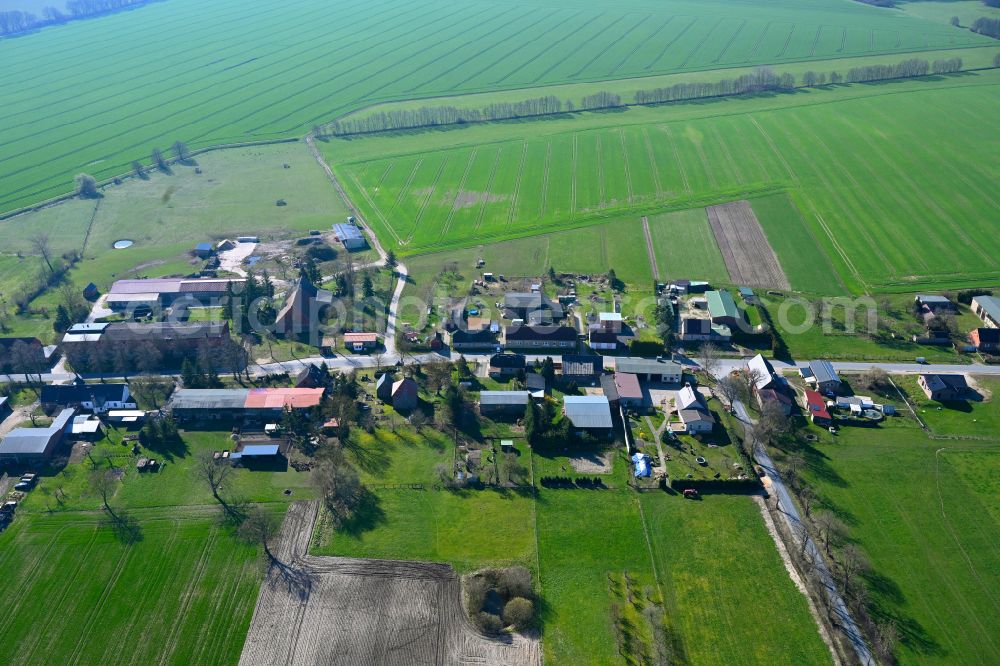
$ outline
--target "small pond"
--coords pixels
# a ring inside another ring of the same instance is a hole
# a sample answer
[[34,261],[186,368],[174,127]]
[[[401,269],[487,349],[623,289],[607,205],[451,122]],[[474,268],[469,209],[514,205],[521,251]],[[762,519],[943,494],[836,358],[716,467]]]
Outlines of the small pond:
[[113,242],[113,249],[125,249],[131,247],[134,243],[134,241],[129,239],[121,239]]

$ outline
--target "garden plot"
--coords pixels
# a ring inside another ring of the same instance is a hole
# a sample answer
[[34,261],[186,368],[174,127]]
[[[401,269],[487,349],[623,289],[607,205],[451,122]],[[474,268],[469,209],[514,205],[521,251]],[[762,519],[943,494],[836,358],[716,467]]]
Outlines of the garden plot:
[[708,207],[707,212],[710,224],[730,275],[737,284],[757,287],[790,290],[790,285],[774,251],[768,242],[761,226],[748,201],[740,201]]
[[477,634],[469,624],[461,605],[461,585],[451,566],[431,563],[310,556],[306,554],[318,510],[317,503],[300,502],[290,505],[274,555],[279,562],[272,566],[262,587],[241,659],[240,665],[303,664],[488,664],[528,666],[540,663],[538,641],[517,636],[493,640]]

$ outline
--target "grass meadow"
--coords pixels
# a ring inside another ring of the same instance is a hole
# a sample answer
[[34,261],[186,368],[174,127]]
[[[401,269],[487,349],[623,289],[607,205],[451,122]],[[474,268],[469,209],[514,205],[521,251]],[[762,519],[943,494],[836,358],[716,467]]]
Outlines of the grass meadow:
[[[446,561],[463,572],[491,565],[523,564],[535,572],[542,600],[543,642],[547,660],[553,663],[602,664],[621,662],[613,620],[612,580],[626,574],[664,604],[663,628],[675,655],[683,656],[685,663],[772,663],[776,660],[807,664],[829,663],[829,655],[808,612],[806,601],[789,580],[756,506],[749,497],[711,496],[697,503],[661,493],[637,494],[625,486],[626,467],[616,454],[616,472],[605,480],[613,489],[595,491],[538,489],[535,493],[487,490],[481,491],[414,490],[384,486],[431,481],[433,466],[454,450],[435,434],[424,438],[403,430],[356,438],[353,456],[376,495],[364,516],[330,537],[314,552],[348,556]],[[535,477],[571,468],[565,456],[529,452]],[[787,620],[779,626],[765,620],[776,612]]]
[[[191,166],[174,166],[171,174],[151,172],[145,180],[130,178],[121,185],[105,188],[99,200],[73,200],[17,216],[0,223],[4,231],[4,244],[0,251],[0,293],[8,297],[36,283],[44,268],[30,240],[40,233],[48,234],[54,255],[73,250],[81,252],[83,259],[66,277],[78,290],[93,281],[103,293],[116,279],[188,274],[204,265],[188,254],[195,244],[246,235],[259,235],[262,241],[288,238],[311,229],[325,229],[347,217],[346,207],[304,144],[292,143],[205,153],[196,158],[200,174]],[[49,315],[13,319],[18,334],[39,336],[45,339],[52,335]],[[34,309],[54,309],[59,302],[59,294],[51,292],[32,303]],[[115,251],[111,245],[118,239],[134,240],[133,247]],[[285,199],[287,206],[276,206],[277,199]]]
[[66,192],[80,170],[105,178],[127,170],[131,159],[147,159],[153,147],[166,148],[179,139],[194,147],[301,135],[314,124],[374,103],[489,90],[529,88],[553,84],[642,77],[666,73],[985,45],[989,39],[936,21],[851,3],[816,0],[770,5],[723,0],[709,4],[684,0],[665,6],[643,0],[506,4],[440,0],[300,1],[293,6],[274,0],[248,5],[240,0],[175,0],[92,20],[75,22],[0,43],[3,140],[0,144],[0,212]]
[[[454,130],[332,141],[323,148],[373,229],[406,255],[473,245],[555,229],[653,215],[653,230],[660,214],[748,197],[795,290],[823,293],[914,290],[997,282],[1000,272],[995,257],[1000,248],[990,229],[998,203],[992,175],[1000,169],[1000,139],[994,107],[1000,72],[990,71],[913,81],[843,86],[764,97],[631,109],[621,112],[580,114],[568,119],[486,125]],[[659,233],[658,251],[669,275],[671,245],[690,241],[694,250],[706,246],[703,232],[692,232],[692,218],[684,218],[682,238]],[[583,264],[601,249],[583,235],[573,248]],[[718,274],[718,261],[708,252],[707,269]],[[949,136],[948,142],[927,142],[926,136]]]
[[[816,508],[832,511],[847,527],[850,540],[858,544],[872,563],[866,575],[874,617],[895,622],[902,642],[897,653],[901,664],[995,663],[1000,657],[1000,607],[995,591],[1000,588],[1000,557],[995,546],[1000,534],[1000,498],[995,481],[1000,469],[1000,447],[997,440],[930,439],[911,418],[902,417],[879,428],[842,428],[835,439],[817,429],[821,442],[808,451],[806,476],[819,497]],[[967,414],[965,426],[934,425],[935,432],[965,433],[971,419]],[[995,421],[999,403],[995,400],[978,408],[991,411],[990,423]],[[976,429],[975,436],[991,434],[989,430]]]

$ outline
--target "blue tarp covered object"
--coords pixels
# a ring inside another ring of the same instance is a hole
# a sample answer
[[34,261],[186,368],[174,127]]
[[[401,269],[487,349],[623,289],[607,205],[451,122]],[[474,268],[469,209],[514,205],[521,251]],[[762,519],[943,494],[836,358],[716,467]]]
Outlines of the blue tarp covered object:
[[636,452],[631,459],[635,467],[634,476],[637,478],[647,478],[651,476],[650,460],[649,456]]

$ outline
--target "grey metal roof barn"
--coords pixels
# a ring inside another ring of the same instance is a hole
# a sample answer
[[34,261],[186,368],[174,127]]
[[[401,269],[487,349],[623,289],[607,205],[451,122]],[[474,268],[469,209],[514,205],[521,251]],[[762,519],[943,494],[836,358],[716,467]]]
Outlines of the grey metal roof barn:
[[480,394],[480,404],[490,406],[502,406],[527,405],[529,400],[530,392],[526,391],[482,391]]
[[366,240],[359,228],[352,224],[341,223],[333,224],[333,231],[338,240],[349,250],[360,249],[366,246]]
[[574,427],[586,429],[612,429],[612,421],[609,400],[604,396],[564,396],[564,413]]
[[640,375],[680,374],[681,370],[681,365],[673,361],[638,358],[617,358],[615,364],[616,371]]
[[564,376],[591,376],[600,374],[603,370],[603,357],[595,355],[562,355],[562,372]]
[[75,414],[75,409],[64,409],[56,417],[50,426],[43,428],[17,428],[12,431],[0,441],[0,457],[37,456],[47,456],[58,442]]
[[180,389],[175,393],[171,403],[173,409],[192,410],[196,409],[207,410],[243,409],[250,391],[246,389]]
[[820,385],[830,383],[835,383],[839,384],[841,381],[833,366],[829,361],[823,360],[809,362],[809,368],[816,383]]

